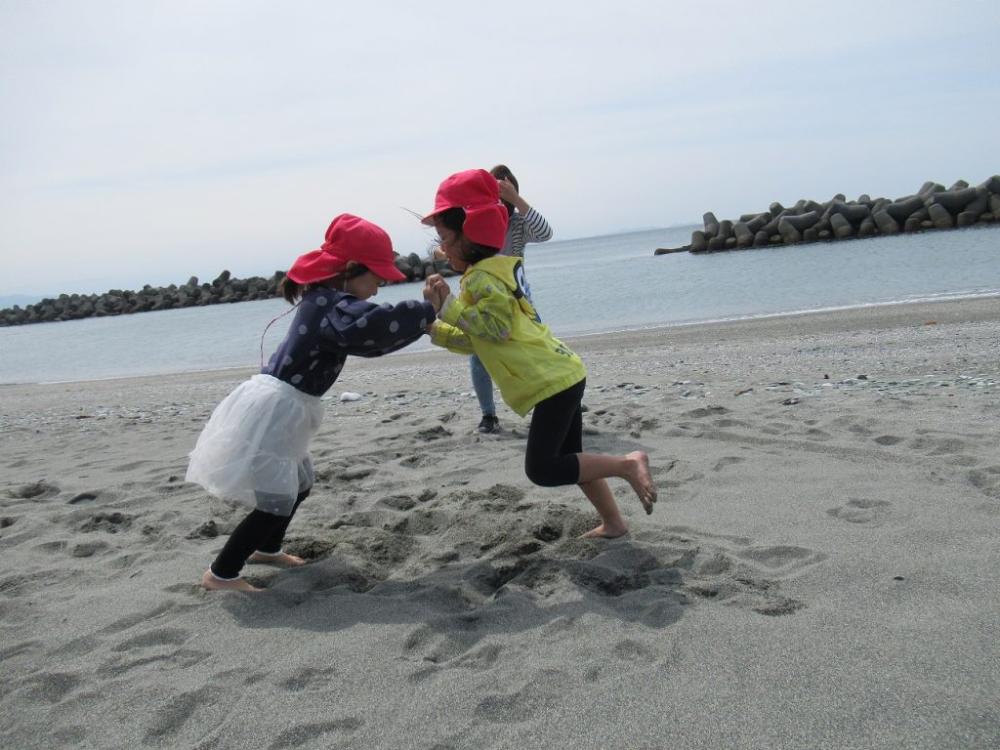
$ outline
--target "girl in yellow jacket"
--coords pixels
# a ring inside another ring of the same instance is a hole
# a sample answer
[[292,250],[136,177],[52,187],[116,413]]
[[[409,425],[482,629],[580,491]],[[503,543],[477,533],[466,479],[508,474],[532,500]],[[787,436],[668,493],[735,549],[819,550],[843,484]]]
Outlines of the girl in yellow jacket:
[[440,310],[431,331],[432,342],[456,353],[477,355],[497,385],[505,402],[522,417],[533,409],[524,467],[530,481],[542,486],[579,485],[603,521],[585,536],[618,537],[628,530],[605,478],[616,477],[628,480],[647,513],[651,513],[657,496],[645,451],[635,451],[620,457],[582,451],[582,401],[587,373],[579,357],[544,326],[524,292],[522,258],[497,255],[504,241],[509,216],[500,200],[498,181],[483,169],[462,171],[447,178],[437,190],[434,210],[422,220],[438,229],[440,244],[453,268],[462,275],[459,295],[453,295],[446,281],[437,274],[427,278],[423,296]]

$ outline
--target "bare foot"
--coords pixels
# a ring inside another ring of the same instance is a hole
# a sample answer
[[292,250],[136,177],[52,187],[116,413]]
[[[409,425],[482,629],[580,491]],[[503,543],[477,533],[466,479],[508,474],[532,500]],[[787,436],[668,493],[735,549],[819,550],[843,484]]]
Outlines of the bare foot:
[[201,582],[202,587],[208,590],[232,590],[248,592],[259,592],[264,590],[254,586],[241,577],[233,580],[222,580],[213,575],[211,571],[207,570],[203,575]]
[[642,451],[635,451],[626,455],[630,465],[629,471],[626,478],[636,493],[647,515],[652,513],[653,507],[657,500],[657,491],[649,469],[648,455]]
[[628,527],[623,525],[619,526],[613,526],[606,523],[602,523],[597,527],[581,535],[580,538],[606,538],[608,539],[617,538],[628,533]]
[[253,553],[248,560],[249,562],[276,565],[282,567],[298,567],[306,564],[306,560],[298,556],[287,553],[283,551],[276,553],[265,553],[257,551]]

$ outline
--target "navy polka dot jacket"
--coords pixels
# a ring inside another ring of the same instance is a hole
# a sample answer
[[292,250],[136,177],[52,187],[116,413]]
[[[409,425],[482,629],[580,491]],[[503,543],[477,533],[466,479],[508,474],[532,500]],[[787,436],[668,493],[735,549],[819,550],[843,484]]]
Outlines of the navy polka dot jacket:
[[261,372],[285,381],[309,395],[321,396],[334,384],[348,355],[375,357],[398,350],[417,340],[436,316],[433,306],[425,301],[408,300],[395,305],[388,304],[378,305],[333,289],[319,287],[309,291],[303,296],[285,338]]

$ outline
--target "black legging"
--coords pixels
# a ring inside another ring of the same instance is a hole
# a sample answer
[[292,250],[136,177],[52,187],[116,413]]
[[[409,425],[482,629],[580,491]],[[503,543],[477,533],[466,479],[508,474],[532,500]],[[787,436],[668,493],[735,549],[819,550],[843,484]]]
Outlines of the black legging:
[[284,536],[288,526],[299,505],[311,493],[308,488],[299,494],[290,514],[286,517],[268,513],[256,509],[247,515],[234,530],[210,568],[217,577],[229,579],[238,577],[243,566],[248,558],[256,551],[273,554],[281,551]]
[[579,460],[577,454],[582,453],[582,412],[581,405],[586,383],[586,379],[544,400],[535,406],[528,435],[525,462],[525,472],[530,481],[538,485],[552,487],[579,483]]

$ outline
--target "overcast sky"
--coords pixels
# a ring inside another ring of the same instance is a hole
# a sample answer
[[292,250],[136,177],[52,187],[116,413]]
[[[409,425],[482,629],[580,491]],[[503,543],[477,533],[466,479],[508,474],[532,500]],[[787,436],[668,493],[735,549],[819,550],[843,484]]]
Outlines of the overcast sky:
[[1000,65],[1000,1],[737,2],[720,1],[457,3],[129,0],[0,0],[0,294],[87,292],[184,282],[192,273],[208,281],[224,268],[239,276],[268,275],[319,244],[333,215],[354,212],[387,228],[399,253],[424,252],[431,235],[405,209],[426,212],[440,180],[456,170],[507,163],[519,178],[523,195],[549,219],[559,239],[699,222],[707,209],[725,218],[804,198],[827,199],[836,193],[897,197],[914,192],[924,180],[979,182],[1000,171]]

